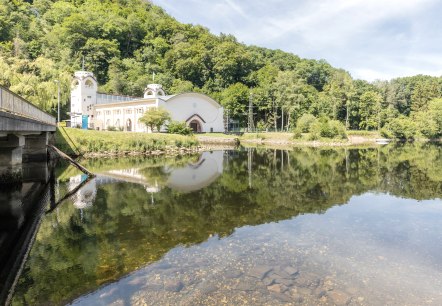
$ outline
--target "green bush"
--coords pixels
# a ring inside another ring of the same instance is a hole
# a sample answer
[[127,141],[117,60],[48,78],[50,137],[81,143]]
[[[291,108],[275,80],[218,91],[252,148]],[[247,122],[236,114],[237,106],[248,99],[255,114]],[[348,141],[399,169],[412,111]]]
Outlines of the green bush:
[[428,103],[428,110],[418,112],[413,115],[413,120],[416,124],[417,129],[421,135],[425,137],[430,139],[434,139],[442,137],[442,99],[434,99]]
[[171,121],[167,126],[167,132],[173,134],[187,135],[191,135],[193,132],[191,128],[187,126],[185,122],[175,121]]
[[404,140],[413,140],[415,137],[417,132],[417,128],[416,124],[413,120],[409,118],[404,116],[400,116],[400,117],[392,119],[390,122],[385,125],[383,129],[381,129],[381,134],[383,137]]
[[310,132],[309,139],[312,140],[316,140],[322,137],[325,138],[338,138],[345,139],[347,138],[345,126],[340,122],[336,120],[330,120],[326,117],[322,117],[313,123],[310,128]]
[[336,120],[330,120],[329,123],[330,128],[332,131],[333,137],[331,138],[338,138],[347,139],[346,129],[345,127],[340,121]]
[[108,126],[107,129],[107,131],[115,131],[118,129],[114,126]]
[[389,139],[393,139],[394,138],[394,134],[388,129],[387,128],[385,125],[384,127],[380,129],[380,133],[382,137]]
[[300,130],[301,133],[306,133],[310,132],[310,129],[312,125],[317,121],[316,117],[310,114],[305,114],[301,116],[297,121],[296,127]]
[[294,139],[298,139],[302,138],[302,134],[301,129],[297,128],[296,127],[293,131],[293,137]]

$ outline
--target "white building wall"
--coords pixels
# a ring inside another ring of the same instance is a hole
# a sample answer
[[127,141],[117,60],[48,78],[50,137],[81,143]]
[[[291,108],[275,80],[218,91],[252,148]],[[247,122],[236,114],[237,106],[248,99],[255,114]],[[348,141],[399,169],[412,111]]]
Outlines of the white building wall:
[[87,115],[91,116],[93,113],[93,107],[96,103],[97,87],[98,85],[91,72],[83,71],[77,71],[71,86],[71,126],[81,125],[82,121],[82,115]]
[[[187,121],[189,123],[188,119],[195,115],[194,119],[198,120],[201,126],[201,132],[224,132],[224,127],[223,108],[216,102],[209,97],[198,93],[189,93],[175,96],[165,101],[161,99],[161,97],[109,104],[96,105],[94,115],[94,127],[104,131],[110,127],[120,128],[126,131],[139,132],[152,132],[139,120],[149,108],[161,107],[170,112],[172,120],[177,121]],[[131,128],[128,130],[128,120],[130,120]],[[166,131],[166,126],[162,126],[162,131]]]
[[181,121],[186,121],[194,115],[197,115],[202,118],[205,122],[198,119],[202,128],[201,132],[224,132],[224,127],[223,108],[211,98],[201,94],[195,93],[188,93],[184,94],[181,94],[171,98],[167,101],[159,100],[159,106],[164,108],[170,112],[172,120]]

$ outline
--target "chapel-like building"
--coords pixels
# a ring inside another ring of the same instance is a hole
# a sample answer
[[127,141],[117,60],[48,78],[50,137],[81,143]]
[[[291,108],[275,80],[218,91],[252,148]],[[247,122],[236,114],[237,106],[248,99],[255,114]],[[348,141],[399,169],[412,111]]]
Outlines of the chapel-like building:
[[[139,121],[143,114],[153,108],[161,107],[167,110],[174,121],[183,121],[197,133],[206,132],[224,132],[224,115],[222,106],[207,95],[192,92],[173,95],[167,95],[160,84],[150,84],[145,88],[143,97],[137,97],[113,95],[98,93],[98,84],[92,72],[82,71],[77,71],[74,75],[71,92],[71,127],[90,128],[100,130],[106,130],[112,127],[126,132],[151,132],[149,128]],[[163,132],[166,127],[162,127]]]

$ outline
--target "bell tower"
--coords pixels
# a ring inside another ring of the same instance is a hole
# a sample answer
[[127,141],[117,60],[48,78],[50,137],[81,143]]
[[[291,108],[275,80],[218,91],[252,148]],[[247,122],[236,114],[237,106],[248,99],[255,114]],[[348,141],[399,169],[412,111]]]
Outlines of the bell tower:
[[83,119],[87,116],[86,118],[92,117],[93,112],[92,106],[96,104],[97,100],[97,92],[98,84],[96,78],[92,72],[84,71],[76,71],[73,78],[71,85],[71,106],[70,110],[71,114],[71,126],[74,127],[80,126],[81,128],[83,120],[91,121],[87,119]]
[[144,91],[144,98],[156,98],[160,97],[165,96],[165,93],[163,89],[162,90],[162,85],[158,84],[148,84]]

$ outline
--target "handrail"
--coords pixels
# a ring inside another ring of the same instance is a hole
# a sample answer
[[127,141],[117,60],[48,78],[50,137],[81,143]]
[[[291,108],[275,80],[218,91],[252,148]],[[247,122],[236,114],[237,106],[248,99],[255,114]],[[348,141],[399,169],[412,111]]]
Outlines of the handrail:
[[45,123],[51,125],[56,125],[56,118],[52,116],[46,112],[40,109],[22,97],[6,88],[0,85],[0,111],[5,111],[17,115],[28,118]]

